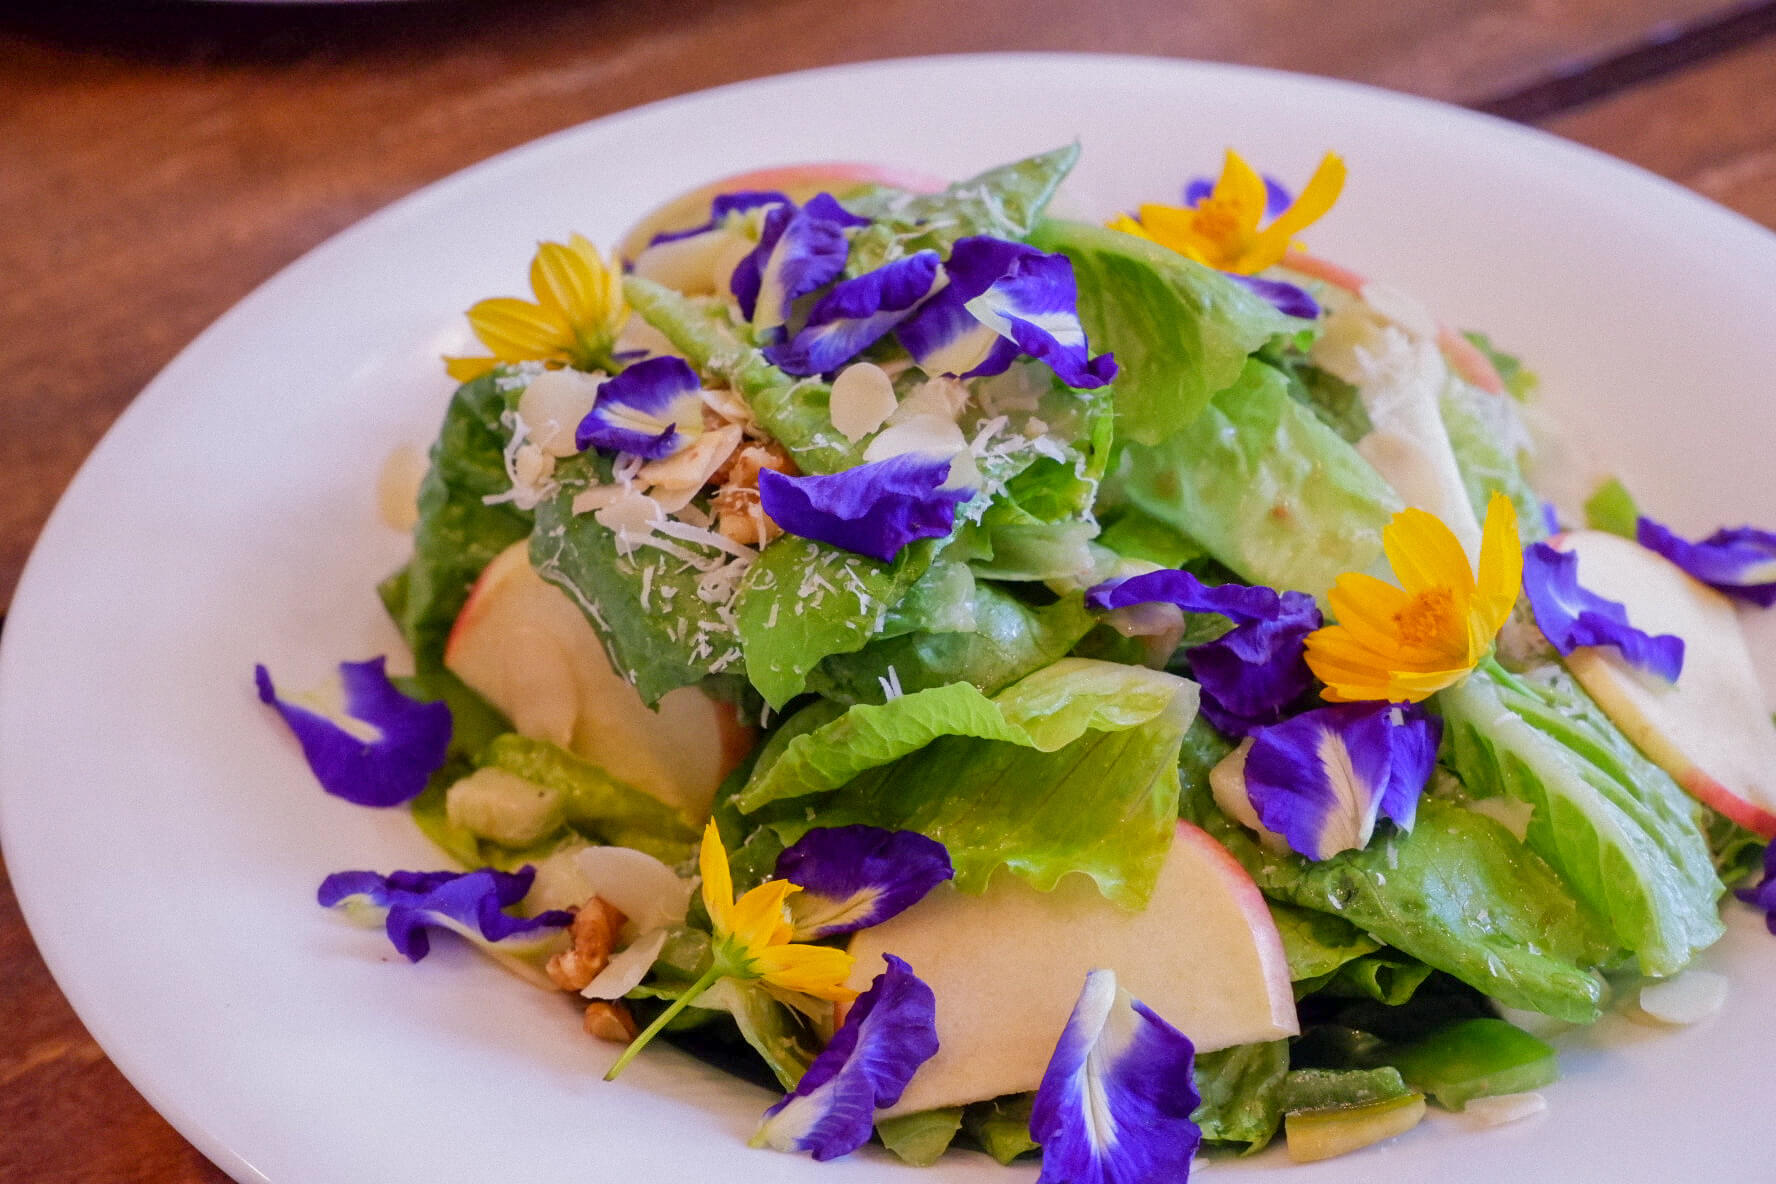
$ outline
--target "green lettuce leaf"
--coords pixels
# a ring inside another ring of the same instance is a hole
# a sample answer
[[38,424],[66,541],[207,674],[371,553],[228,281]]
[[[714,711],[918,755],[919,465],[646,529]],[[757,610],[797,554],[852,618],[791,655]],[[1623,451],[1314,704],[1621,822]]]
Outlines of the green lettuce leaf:
[[1249,356],[1276,335],[1289,332],[1300,324],[1234,281],[1177,253],[1139,237],[1081,223],[1048,220],[1038,226],[1030,241],[1044,250],[1064,253],[1071,259],[1079,289],[1079,313],[1094,350],[1114,352],[1120,370],[1115,385],[1117,436],[1141,444],[1155,446],[1191,424],[1215,395],[1238,381]]
[[1570,895],[1560,877],[1500,823],[1439,798],[1422,799],[1414,829],[1380,834],[1366,848],[1314,863],[1292,853],[1273,855],[1198,795],[1191,800],[1197,819],[1238,858],[1269,898],[1339,916],[1396,949],[1468,983],[1503,1004],[1585,1023],[1599,1017],[1607,986],[1594,968],[1610,962],[1617,948],[1604,924]]
[[[763,818],[789,843],[814,826],[860,824],[919,831],[944,844],[951,856],[959,889],[979,893],[1001,866],[1046,892],[1070,872],[1089,874],[1105,897],[1127,909],[1145,905],[1176,829],[1179,747],[1195,707],[1195,685],[1173,678],[1165,703],[1165,675],[1135,667],[1066,659],[1049,686],[1038,672],[990,701],[968,686],[921,693],[941,697],[892,715],[835,720],[826,746],[802,745],[812,733],[786,745],[779,766],[794,761],[779,781],[767,769],[756,784],[761,802],[780,801]],[[808,786],[833,784],[859,767],[868,769],[834,790],[810,796]],[[1094,668],[1076,671],[1077,704],[1061,675],[1070,665]],[[900,699],[881,708],[853,707],[846,714],[885,712]],[[979,739],[981,734],[1017,737],[1006,740]],[[928,710],[942,706],[944,721]]]
[[1274,1136],[1282,1117],[1283,1085],[1289,1069],[1289,1044],[1287,1040],[1235,1046],[1195,1057],[1194,1081],[1202,1101],[1192,1115],[1206,1142],[1240,1147],[1244,1155],[1262,1150]]
[[1338,916],[1271,901],[1270,909],[1281,937],[1292,980],[1298,983],[1325,980],[1343,966],[1381,948],[1381,943]]
[[1583,507],[1588,527],[1605,531],[1633,540],[1637,538],[1640,513],[1638,505],[1630,492],[1618,478],[1610,477],[1598,487],[1586,501]]
[[768,704],[777,709],[803,690],[810,672],[827,656],[858,651],[879,634],[891,609],[906,595],[930,564],[934,546],[928,542],[910,544],[889,564],[796,536],[784,535],[766,547],[744,575],[734,606],[736,626],[749,678]]
[[917,1167],[929,1167],[943,1155],[962,1128],[963,1108],[958,1106],[909,1114],[876,1121],[876,1132],[885,1147],[904,1162]]
[[1526,546],[1548,537],[1541,501],[1525,476],[1522,457],[1512,446],[1513,439],[1528,439],[1516,422],[1518,414],[1516,404],[1452,377],[1442,392],[1439,407],[1464,489],[1477,517],[1483,520],[1492,492],[1503,492],[1516,508],[1521,542]]
[[906,694],[965,682],[988,696],[1064,656],[1095,624],[1095,616],[1084,605],[1082,596],[1075,595],[1035,608],[990,583],[971,581],[966,606],[967,624],[958,628],[918,630],[873,641],[855,653],[826,658],[810,678],[807,689],[847,704],[884,702],[883,681],[891,676]]
[[[559,462],[556,472],[561,491],[538,506],[529,552],[533,568],[546,580],[567,592],[594,626],[616,670],[623,672],[650,705],[675,688],[698,683],[713,673],[739,674],[743,670],[742,645],[719,597],[707,601],[699,590],[707,568],[717,568],[734,557],[705,544],[671,541],[678,555],[646,545],[623,554],[614,533],[589,514],[574,514],[572,499],[606,462],[588,453]],[[696,558],[695,565],[681,560],[684,553]]]
[[507,492],[511,486],[502,458],[509,434],[500,422],[508,407],[499,370],[461,386],[452,399],[430,454],[431,464],[418,493],[419,520],[414,531],[414,555],[408,565],[383,585],[384,599],[413,652],[420,670],[441,666],[444,644],[472,585],[489,562],[506,547],[530,534],[533,515],[508,503],[489,505],[482,499]]
[[1519,402],[1528,402],[1533,398],[1539,386],[1539,379],[1535,372],[1525,367],[1518,357],[1499,349],[1484,332],[1466,331],[1462,335],[1488,358],[1505,384],[1508,393]]
[[498,737],[481,753],[480,766],[497,768],[561,793],[570,826],[606,843],[643,850],[671,865],[686,861],[698,832],[672,808],[650,795],[610,776],[602,769],[549,742],[513,733]]
[[1381,531],[1401,505],[1396,494],[1355,450],[1288,393],[1286,380],[1276,369],[1255,361],[1247,364],[1232,387],[1215,395],[1207,408],[1190,426],[1155,446],[1126,446],[1121,464],[1106,481],[1107,492],[1193,539],[1246,582],[1324,594],[1342,572],[1370,570],[1381,557]]
[[1020,241],[1028,236],[1079,157],[1079,145],[1071,144],[1049,152],[999,166],[967,180],[953,183],[941,193],[920,195],[886,187],[845,195],[844,206],[875,223],[854,236],[846,269],[853,277],[921,250],[934,249],[946,256],[956,240],[977,234]]
[[964,1111],[964,1130],[987,1153],[1003,1165],[1009,1165],[1020,1156],[1038,1150],[1040,1146],[1031,1139],[1029,1131],[1034,1095],[1027,1093],[1007,1096],[967,1106]]
[[1186,727],[1196,703],[1196,686],[1172,675],[1143,668],[1076,658],[1062,659],[1026,677],[990,699],[970,683],[955,683],[904,694],[880,705],[858,704],[822,727],[794,738],[771,764],[761,762],[751,782],[734,800],[740,811],[750,812],[773,801],[839,789],[866,771],[894,762],[944,737],[969,737],[1052,753],[1080,739],[1089,731],[1122,731],[1148,723],[1182,703]]
[[1638,956],[1645,974],[1672,975],[1724,933],[1716,902],[1724,890],[1689,799],[1668,775],[1644,758],[1565,673],[1550,668],[1535,677],[1517,677],[1490,661],[1437,698],[1448,729],[1452,765],[1470,791],[1483,797],[1504,795],[1533,805],[1526,842],[1565,877],[1574,894],[1606,919],[1620,944]]

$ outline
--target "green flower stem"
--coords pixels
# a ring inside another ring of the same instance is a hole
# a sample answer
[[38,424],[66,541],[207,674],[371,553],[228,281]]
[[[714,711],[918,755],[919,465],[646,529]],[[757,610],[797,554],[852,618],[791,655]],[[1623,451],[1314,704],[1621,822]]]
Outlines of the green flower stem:
[[724,976],[724,967],[718,963],[714,965],[673,1002],[643,1031],[631,1042],[606,1074],[603,1080],[614,1081],[637,1054],[674,1018],[692,1002]]

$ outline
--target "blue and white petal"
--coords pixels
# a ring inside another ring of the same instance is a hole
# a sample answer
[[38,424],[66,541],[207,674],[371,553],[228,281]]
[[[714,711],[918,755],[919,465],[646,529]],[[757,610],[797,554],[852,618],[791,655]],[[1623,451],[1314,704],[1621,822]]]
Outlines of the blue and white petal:
[[1030,1124],[1031,1137],[1042,1147],[1042,1169],[1038,1184],[1181,1184],[1188,1179],[1202,1132],[1190,1118],[1201,1099],[1193,1084],[1194,1046],[1182,1033],[1118,986],[1113,970],[1091,971],[1036,1093]]
[[595,403],[576,429],[576,445],[581,449],[594,448],[655,459],[671,454],[701,433],[703,416],[699,377],[683,358],[668,355],[640,360],[598,387]]
[[793,204],[787,196],[779,191],[761,190],[740,190],[716,195],[711,202],[710,216],[704,223],[685,230],[655,233],[649,241],[648,246],[687,239],[716,229],[725,223],[730,215],[746,212],[762,206]]
[[788,899],[796,941],[812,941],[877,925],[917,903],[935,886],[954,877],[948,852],[942,844],[915,831],[896,831],[862,825],[812,829],[778,857],[774,877],[796,883],[802,890]]
[[1729,596],[1766,608],[1776,605],[1776,532],[1749,527],[1722,529],[1697,542],[1687,541],[1652,519],[1641,517],[1636,525],[1639,544],[1662,555],[1696,579]]
[[1612,646],[1632,665],[1670,681],[1675,681],[1683,668],[1685,641],[1674,635],[1651,635],[1631,625],[1625,606],[1587,590],[1579,584],[1578,554],[1563,552],[1546,543],[1537,543],[1524,551],[1523,585],[1539,627],[1559,653],[1567,656],[1580,646]]
[[758,474],[762,509],[784,531],[888,563],[908,544],[918,539],[946,537],[954,527],[957,505],[973,496],[972,488],[944,489],[951,466],[951,459],[911,453],[828,475],[793,477],[767,469]]
[[521,902],[530,889],[535,871],[527,866],[512,874],[485,867],[468,873],[395,871],[385,876],[367,871],[338,872],[325,878],[316,895],[322,907],[341,908],[360,921],[381,919],[392,945],[404,956],[415,963],[430,953],[429,930],[441,929],[453,932],[492,952],[511,952],[538,936],[548,937],[571,922],[573,914],[555,909],[530,917],[514,917],[503,910]]
[[1263,298],[1284,315],[1306,320],[1316,320],[1320,314],[1322,308],[1310,293],[1296,285],[1283,281],[1231,272],[1222,272],[1226,277]]
[[403,695],[386,677],[384,657],[359,663],[340,663],[337,679],[316,692],[293,699],[281,699],[265,666],[255,666],[255,680],[260,701],[274,707],[298,739],[308,764],[325,791],[360,805],[383,807],[403,803],[418,795],[445,758],[453,728],[449,708],[441,702],[423,703]]
[[1236,622],[1236,628],[1218,639],[1187,650],[1192,676],[1202,686],[1201,708],[1212,724],[1228,735],[1243,736],[1264,725],[1278,722],[1312,687],[1312,676],[1305,662],[1305,638],[1323,623],[1314,599],[1304,593],[1237,584],[1207,585],[1183,570],[1161,570],[1098,585],[1088,590],[1088,603],[1097,608],[1112,610],[1150,602],[1170,603],[1188,612],[1221,614]]
[[1077,311],[1077,288],[1070,260],[1063,255],[1040,253],[1019,260],[1011,273],[968,302],[967,308],[978,320],[1015,344],[1022,353],[1045,363],[1067,386],[1093,390],[1109,383],[1119,370],[1112,354],[1093,356]]
[[1294,851],[1318,861],[1343,851],[1366,847],[1378,818],[1384,815],[1408,829],[1415,818],[1417,803],[1433,769],[1442,723],[1415,705],[1365,703],[1324,707],[1255,731],[1243,771],[1247,796],[1264,827],[1283,836]]
[[816,302],[803,327],[789,340],[765,348],[765,358],[790,375],[804,376],[833,372],[886,335],[931,294],[940,281],[940,259],[935,251],[922,251],[836,285]]
[[870,1139],[877,1110],[896,1104],[917,1069],[937,1052],[935,996],[902,959],[885,954],[886,969],[854,1003],[826,1048],[817,1056],[792,1092],[768,1109],[751,1144],[787,1151],[805,1151],[821,1162],[855,1151]]
[[759,245],[736,269],[731,285],[743,313],[761,335],[779,327],[788,319],[794,301],[811,294],[840,277],[849,251],[848,230],[869,224],[867,219],[851,214],[830,195],[820,193],[800,208],[773,206],[767,215]]

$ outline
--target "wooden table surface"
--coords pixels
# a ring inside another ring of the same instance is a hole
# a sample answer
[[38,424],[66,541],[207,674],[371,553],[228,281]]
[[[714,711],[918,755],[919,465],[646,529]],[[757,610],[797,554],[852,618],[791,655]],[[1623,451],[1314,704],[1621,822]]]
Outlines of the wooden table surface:
[[[820,0],[551,0],[341,5],[80,3],[0,3],[0,376],[0,611],[4,610],[35,535],[78,464],[139,389],[202,328],[286,263],[377,208],[462,166],[550,131],[661,97],[764,74],[847,61],[948,51],[1059,49],[1145,53],[1249,63],[1360,80],[1529,121],[1655,170],[1772,227],[1776,220],[1776,5],[1710,0],[1152,0],[882,0],[856,5]],[[148,1108],[86,1034],[37,955],[0,866],[0,1181],[182,1184],[227,1179]]]

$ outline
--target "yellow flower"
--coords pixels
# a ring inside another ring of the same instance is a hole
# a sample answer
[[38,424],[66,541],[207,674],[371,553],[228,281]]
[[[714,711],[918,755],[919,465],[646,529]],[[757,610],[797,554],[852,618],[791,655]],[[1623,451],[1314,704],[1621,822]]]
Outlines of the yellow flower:
[[858,993],[844,984],[854,962],[851,954],[831,947],[792,943],[793,927],[784,902],[801,887],[782,879],[767,880],[735,900],[728,860],[714,820],[705,829],[699,859],[703,901],[711,919],[716,963],[728,977],[763,980],[768,984],[833,1001],[849,1001]]
[[1294,236],[1327,213],[1341,194],[1346,172],[1342,158],[1328,152],[1302,192],[1291,205],[1267,225],[1259,228],[1267,206],[1266,182],[1237,153],[1229,149],[1223,169],[1210,194],[1194,207],[1172,207],[1145,203],[1136,219],[1123,214],[1109,223],[1109,228],[1143,237],[1217,270],[1250,275],[1276,264],[1294,244]]
[[1436,517],[1419,509],[1402,510],[1383,532],[1384,549],[1399,586],[1360,573],[1341,575],[1327,598],[1337,624],[1318,629],[1306,639],[1306,660],[1314,675],[1326,684],[1327,701],[1420,701],[1464,678],[1487,654],[1520,593],[1523,564],[1515,510],[1509,499],[1495,492],[1486,513],[1477,578],[1456,536]]
[[498,364],[536,361],[591,370],[611,367],[610,348],[630,314],[623,297],[620,271],[606,264],[595,246],[576,232],[566,244],[547,242],[540,244],[529,271],[535,302],[505,297],[481,300],[467,312],[472,330],[493,356],[445,358],[448,373],[460,383],[480,376]]

